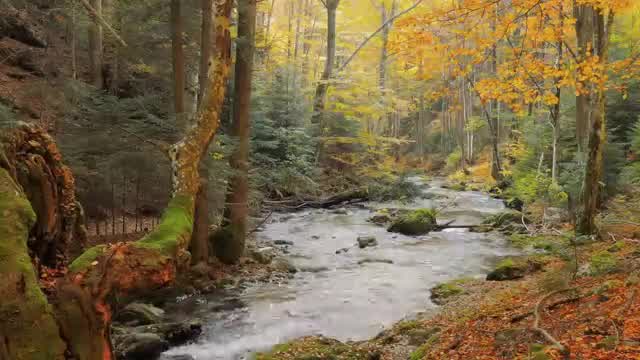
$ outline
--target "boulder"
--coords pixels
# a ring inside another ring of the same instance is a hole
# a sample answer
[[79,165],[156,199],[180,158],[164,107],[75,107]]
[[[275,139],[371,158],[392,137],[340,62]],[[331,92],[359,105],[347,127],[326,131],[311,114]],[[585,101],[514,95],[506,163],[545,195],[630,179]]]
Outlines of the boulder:
[[132,329],[133,332],[138,333],[145,333],[158,335],[163,340],[167,342],[171,346],[180,346],[195,340],[199,337],[202,332],[202,323],[195,321],[190,322],[173,322],[139,326]]
[[114,339],[116,344],[115,348],[116,358],[122,360],[154,360],[159,358],[160,354],[169,348],[169,343],[162,339],[159,335],[151,333],[128,333],[130,334],[123,335]]
[[412,346],[419,346],[427,342],[431,337],[435,335],[441,331],[441,329],[437,327],[427,328],[426,329],[418,328],[407,331],[407,334],[409,338],[408,343]]
[[515,280],[523,277],[527,274],[540,270],[542,268],[542,264],[538,262],[529,260],[507,258],[497,264],[494,270],[487,275],[486,280],[493,281]]
[[282,240],[275,240],[273,243],[276,245],[281,245],[290,246],[294,244],[292,241]]
[[387,211],[378,211],[372,216],[368,219],[369,222],[380,225],[384,225],[391,222],[392,218],[391,214]]
[[517,211],[522,211],[523,209],[524,203],[521,199],[517,198],[513,197],[515,198],[510,198],[505,200],[504,202],[506,207]]
[[298,271],[296,267],[289,261],[283,258],[277,258],[271,263],[271,267],[276,270],[279,271],[287,272],[292,274],[297,272]]
[[388,229],[389,232],[393,232],[400,233],[404,235],[424,235],[437,228],[436,215],[435,210],[429,209],[418,209],[402,215],[394,221]]
[[462,294],[465,290],[454,282],[448,282],[439,284],[431,289],[431,293],[430,298],[432,302],[438,305],[442,305],[449,301],[456,296]]
[[115,318],[115,321],[130,326],[146,325],[159,323],[164,315],[164,311],[161,309],[149,304],[137,303],[134,302],[129,304],[119,311]]
[[346,253],[351,249],[349,248],[343,248],[336,250],[335,254],[341,254]]
[[373,236],[361,236],[357,238],[357,241],[359,248],[364,249],[362,248],[377,246],[378,244],[377,239]]
[[263,248],[251,251],[251,257],[259,263],[262,264],[269,264],[272,262],[275,257],[275,255],[273,251],[273,248],[269,247],[264,247],[266,248]]
[[340,215],[348,215],[349,213],[347,209],[343,208],[338,208],[340,209],[335,209],[330,211],[330,213]]

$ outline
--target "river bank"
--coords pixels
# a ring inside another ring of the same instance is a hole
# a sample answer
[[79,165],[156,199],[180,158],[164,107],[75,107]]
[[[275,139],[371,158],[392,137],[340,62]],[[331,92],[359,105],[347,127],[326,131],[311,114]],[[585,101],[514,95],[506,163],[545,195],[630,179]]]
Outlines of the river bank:
[[[607,237],[598,241],[573,237],[569,227],[560,223],[542,230],[533,225],[536,233],[509,228],[506,235],[512,246],[523,250],[524,255],[500,261],[486,278],[462,278],[450,280],[432,288],[431,299],[440,304],[436,311],[431,311],[398,322],[368,340],[351,342],[342,342],[324,337],[306,337],[279,345],[268,352],[256,355],[258,360],[293,359],[394,359],[555,359],[566,358],[589,359],[640,359],[640,306],[637,298],[640,291],[640,243],[637,239],[637,225],[631,221],[609,224],[603,221],[601,226]],[[624,218],[625,207],[612,204],[602,217]]]

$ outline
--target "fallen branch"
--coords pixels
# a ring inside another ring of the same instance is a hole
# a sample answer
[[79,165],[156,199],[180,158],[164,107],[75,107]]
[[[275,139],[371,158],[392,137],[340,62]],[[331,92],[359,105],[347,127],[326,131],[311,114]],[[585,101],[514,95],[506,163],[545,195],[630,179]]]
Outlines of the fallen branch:
[[548,332],[540,326],[541,317],[540,314],[540,308],[544,302],[551,297],[558,294],[566,292],[575,290],[575,288],[566,288],[564,289],[556,290],[549,293],[542,297],[537,303],[534,309],[533,313],[534,317],[534,321],[533,325],[531,329],[541,335],[555,347],[562,354],[567,358],[568,358],[570,352],[568,348],[563,345],[557,340]]
[[[584,298],[583,294],[578,296],[555,301],[545,308],[547,310],[551,310],[556,308],[561,305],[572,303]],[[528,312],[524,313],[513,316],[510,320],[511,323],[515,323],[523,320],[535,314],[532,310]]]
[[274,211],[273,210],[268,213],[268,214],[260,223],[247,233],[247,236],[252,234],[256,232],[261,226],[265,224],[272,215]]
[[79,0],[91,15],[93,17],[97,19],[100,24],[107,28],[118,41],[122,46],[127,47],[127,43],[122,39],[113,27],[101,16],[97,12],[91,5],[87,0]]

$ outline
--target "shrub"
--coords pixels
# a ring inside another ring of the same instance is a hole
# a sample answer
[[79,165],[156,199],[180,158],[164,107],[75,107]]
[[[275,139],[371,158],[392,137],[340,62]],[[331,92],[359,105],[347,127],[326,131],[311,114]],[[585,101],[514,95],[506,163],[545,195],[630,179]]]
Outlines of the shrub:
[[590,261],[589,267],[591,275],[600,275],[612,273],[618,270],[618,261],[614,255],[605,250],[606,251],[601,251],[591,256]]

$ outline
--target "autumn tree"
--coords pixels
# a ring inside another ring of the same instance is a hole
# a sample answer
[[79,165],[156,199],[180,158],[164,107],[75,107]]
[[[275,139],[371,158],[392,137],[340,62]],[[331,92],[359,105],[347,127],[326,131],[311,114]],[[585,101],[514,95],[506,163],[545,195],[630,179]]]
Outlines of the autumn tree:
[[229,32],[231,1],[217,1],[216,6],[216,32],[215,43],[216,55],[210,70],[211,84],[198,111],[194,126],[168,152],[172,165],[172,198],[158,227],[141,240],[109,246],[101,245],[89,249],[71,263],[66,279],[59,281],[53,294],[55,301],[49,302],[40,288],[37,275],[31,265],[27,247],[28,232],[35,219],[32,208],[16,178],[14,169],[21,164],[12,150],[41,144],[47,156],[60,160],[55,147],[47,145],[46,138],[38,137],[41,132],[26,130],[13,136],[8,143],[16,145],[3,148],[0,158],[0,188],[2,212],[10,215],[0,218],[0,228],[7,238],[0,246],[1,252],[8,255],[0,259],[0,272],[3,279],[0,290],[3,299],[14,299],[0,303],[0,312],[10,316],[0,326],[0,333],[3,338],[0,355],[8,359],[34,359],[34,342],[39,340],[37,359],[65,359],[70,355],[78,359],[113,359],[109,333],[113,298],[117,295],[134,290],[148,289],[172,282],[178,268],[187,266],[189,258],[187,250],[192,230],[196,195],[200,181],[198,165],[218,129],[222,104],[230,65]]

